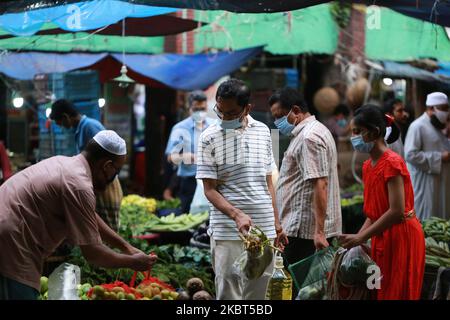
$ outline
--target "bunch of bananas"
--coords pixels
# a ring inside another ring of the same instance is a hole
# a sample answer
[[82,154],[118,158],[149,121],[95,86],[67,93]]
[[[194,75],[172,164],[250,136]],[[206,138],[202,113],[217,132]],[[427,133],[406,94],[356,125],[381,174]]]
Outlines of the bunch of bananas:
[[134,205],[145,208],[145,210],[149,212],[150,213],[154,213],[156,210],[157,202],[155,199],[151,198],[145,198],[138,195],[136,195],[132,194],[132,195],[125,196],[122,201],[122,206],[133,205]]

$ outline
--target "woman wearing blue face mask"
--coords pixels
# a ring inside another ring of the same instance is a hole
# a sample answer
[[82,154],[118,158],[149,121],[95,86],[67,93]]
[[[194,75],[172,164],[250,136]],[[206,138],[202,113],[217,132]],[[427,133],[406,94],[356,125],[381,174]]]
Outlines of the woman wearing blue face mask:
[[[384,300],[415,300],[420,298],[425,262],[425,253],[424,236],[420,222],[415,215],[413,190],[410,175],[402,157],[388,148],[386,144],[394,142],[399,136],[399,130],[393,122],[392,118],[385,115],[378,106],[366,105],[355,111],[355,116],[351,123],[352,133],[352,145],[356,151],[370,154],[370,158],[363,164],[364,200],[364,212],[367,217],[366,221],[357,235],[341,235],[340,240],[341,245],[346,248],[351,248],[364,243],[371,238],[371,257],[381,269],[381,289],[377,291],[377,299]],[[389,136],[385,138],[387,127],[391,128]]]

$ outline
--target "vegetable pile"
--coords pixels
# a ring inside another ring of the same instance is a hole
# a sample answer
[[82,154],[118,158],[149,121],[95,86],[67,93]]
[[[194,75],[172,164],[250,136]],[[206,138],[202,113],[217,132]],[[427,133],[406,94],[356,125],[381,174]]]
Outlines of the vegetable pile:
[[440,218],[435,217],[431,217],[423,222],[423,229],[426,237],[431,237],[437,241],[450,242],[450,220],[448,221],[445,220]]
[[350,206],[363,203],[363,195],[355,195],[351,198],[342,198],[341,201],[341,206],[344,207]]
[[122,199],[121,206],[136,206],[144,208],[147,212],[152,213],[154,213],[157,207],[157,202],[155,199],[151,198],[145,198],[138,195],[129,195],[127,196],[126,196]]
[[449,246],[446,242],[438,241],[431,237],[427,237],[425,240],[426,248],[426,264],[431,266],[438,267],[450,267],[450,253]]
[[[135,239],[131,239],[130,243],[144,252],[154,252],[158,257],[157,262],[153,265],[151,275],[175,288],[180,288],[184,287],[187,281],[192,278],[199,278],[203,281],[206,291],[214,294],[213,272],[211,266],[211,255],[209,250],[196,248],[187,246],[181,246],[172,244],[160,246],[149,245],[145,240]],[[68,262],[79,266],[81,270],[81,282],[93,285],[100,283],[111,283],[117,280],[127,283],[131,282],[134,272],[129,269],[121,269],[117,270],[100,268],[90,265],[82,255],[80,249],[77,248],[72,251],[72,257]],[[145,279],[140,272],[135,279],[139,282]]]
[[172,209],[179,208],[181,207],[181,203],[180,199],[176,198],[175,199],[169,200],[157,201],[157,205],[156,206],[157,210],[168,209]]
[[422,222],[423,229],[426,237],[425,241],[426,249],[426,264],[430,266],[437,267],[450,267],[450,252],[449,248],[450,240],[450,222],[440,218],[432,217]]
[[173,213],[167,216],[159,217],[153,216],[144,223],[141,227],[144,230],[150,232],[172,232],[187,231],[201,224],[209,218],[209,214],[206,210],[206,212],[198,214],[184,214],[177,216]]

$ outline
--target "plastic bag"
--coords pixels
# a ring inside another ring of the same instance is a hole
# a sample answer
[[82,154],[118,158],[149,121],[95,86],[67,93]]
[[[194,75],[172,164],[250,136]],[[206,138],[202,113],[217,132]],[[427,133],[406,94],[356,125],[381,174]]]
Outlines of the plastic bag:
[[80,300],[78,293],[77,287],[80,283],[80,269],[78,266],[66,263],[63,263],[55,269],[49,277],[48,284],[48,300]]
[[253,280],[261,277],[264,273],[268,266],[272,263],[273,259],[273,248],[266,246],[263,251],[255,254],[248,251],[244,251],[236,260],[233,265],[234,273],[240,277],[244,280]]
[[375,263],[368,254],[368,250],[366,246],[360,246],[349,249],[339,248],[333,261],[333,266],[329,277],[327,289],[327,296],[332,300],[370,300],[373,296],[373,289],[379,289],[379,285],[381,280],[381,275],[377,278],[370,279],[370,285],[368,280],[378,268]]
[[342,283],[348,286],[365,286],[368,276],[368,271],[370,266],[376,265],[375,263],[366,252],[367,249],[361,246],[357,246],[350,249],[346,252],[339,267],[340,279]]
[[302,288],[299,292],[295,300],[322,300],[326,299],[326,284],[325,280],[321,280],[319,281],[311,284]]
[[248,233],[245,237],[241,235],[241,237],[244,242],[245,251],[236,259],[233,265],[234,274],[235,274],[245,280],[253,280],[262,276],[264,272],[272,262],[274,258],[274,251],[272,243],[258,226],[254,226],[249,229]]
[[194,214],[197,213],[202,213],[206,211],[209,211],[210,206],[209,202],[204,194],[204,189],[202,181],[203,180],[197,179],[197,185],[190,208],[189,212]]
[[288,267],[299,293],[296,300],[320,300],[326,298],[326,291],[328,274],[330,272],[336,249],[330,246],[328,248],[321,250],[310,256]]

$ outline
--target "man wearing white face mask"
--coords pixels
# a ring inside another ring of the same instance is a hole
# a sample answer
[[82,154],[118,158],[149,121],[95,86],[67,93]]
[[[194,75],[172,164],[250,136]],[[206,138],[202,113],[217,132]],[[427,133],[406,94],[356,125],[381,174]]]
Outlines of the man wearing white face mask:
[[207,113],[207,98],[203,91],[194,91],[189,94],[188,103],[189,103],[190,117],[176,124],[172,129],[166,149],[166,154],[168,157],[168,161],[178,166],[177,174],[180,179],[180,184],[179,197],[181,201],[182,211],[184,213],[188,212],[196,189],[197,183],[195,177],[197,169],[195,158],[198,142],[200,135],[214,120],[206,117]]
[[423,220],[433,216],[441,217],[446,219],[450,219],[450,199],[449,195],[450,189],[450,142],[443,132],[447,125],[449,113],[449,105],[447,96],[443,93],[439,92],[434,92],[427,96],[426,104],[427,108],[426,112],[412,123],[407,134],[405,144],[405,157],[411,176],[414,190],[415,200],[415,208],[419,219]]

